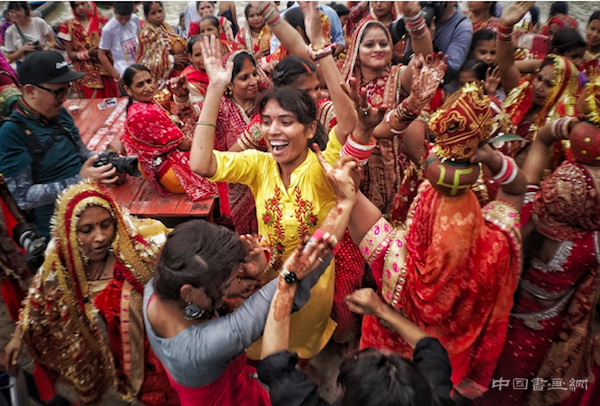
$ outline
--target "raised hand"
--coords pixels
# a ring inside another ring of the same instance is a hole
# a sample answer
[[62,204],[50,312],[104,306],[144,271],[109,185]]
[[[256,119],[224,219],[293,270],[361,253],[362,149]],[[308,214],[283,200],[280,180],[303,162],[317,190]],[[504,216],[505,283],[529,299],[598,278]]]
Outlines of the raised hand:
[[326,232],[321,237],[317,238],[315,243],[305,246],[305,244],[299,244],[296,249],[283,265],[283,269],[295,274],[298,280],[302,279],[319,266],[321,262],[320,260],[326,257],[333,249],[337,245],[337,241],[335,237]]
[[222,64],[221,43],[213,34],[208,38],[206,36],[200,41],[205,70],[209,79],[209,87],[212,86],[224,92],[231,82],[233,67],[233,61],[229,61],[224,68]]
[[338,203],[343,201],[354,202],[356,198],[356,187],[352,175],[357,168],[357,163],[356,158],[349,156],[342,156],[335,162],[334,166],[330,165],[325,159],[318,146],[312,146],[315,148],[318,159],[325,172],[328,179],[334,190]]
[[500,19],[501,24],[506,27],[511,27],[518,23],[532,7],[535,2],[533,1],[516,1],[509,6],[510,7],[505,8]]
[[245,274],[251,277],[255,277],[261,274],[267,266],[267,259],[265,255],[263,247],[259,243],[258,239],[250,234],[240,236],[240,239],[247,248],[248,254],[242,266],[243,271],[244,270]]
[[302,12],[304,16],[305,22],[305,30],[308,37],[312,44],[325,44],[325,39],[323,34],[320,15],[320,11],[316,2],[310,1],[298,1],[299,5]]
[[187,77],[183,75],[175,77],[169,79],[169,87],[171,91],[174,95],[179,97],[183,97],[187,96],[189,92],[188,88],[188,84]]
[[411,83],[411,94],[416,102],[422,106],[427,104],[434,95],[438,87],[443,81],[447,66],[446,63],[448,57],[439,52],[436,56],[428,55],[424,58],[423,55],[418,55],[415,60],[413,67],[413,75]]
[[360,85],[355,78],[350,78],[350,90],[345,85],[341,86],[354,102],[358,115],[358,120],[357,127],[360,131],[369,135],[372,131],[382,120],[388,107],[387,104],[381,104],[378,108],[371,106],[369,102],[367,101],[366,92],[360,90]]
[[421,7],[417,1],[403,1],[402,4],[402,15],[405,17],[414,17],[421,9]]
[[499,67],[497,65],[493,70],[490,66],[486,71],[486,77],[483,86],[484,91],[488,95],[495,95],[501,80],[500,75]]

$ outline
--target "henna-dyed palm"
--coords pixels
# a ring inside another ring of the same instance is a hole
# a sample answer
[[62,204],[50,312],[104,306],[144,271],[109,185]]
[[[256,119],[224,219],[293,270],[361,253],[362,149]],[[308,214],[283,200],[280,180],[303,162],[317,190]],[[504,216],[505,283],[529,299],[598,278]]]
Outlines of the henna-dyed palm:
[[357,168],[356,158],[349,156],[340,157],[333,166],[328,163],[324,157],[318,146],[317,145],[315,150],[319,161],[325,172],[326,176],[334,190],[337,202],[348,200],[354,201],[356,193],[356,188],[351,172]]
[[448,58],[440,52],[434,56],[430,55],[424,57],[421,54],[416,57],[413,67],[413,74],[411,84],[411,93],[416,100],[423,104],[427,104],[431,99],[435,93],[439,85],[441,84],[445,74],[447,66],[446,62]]
[[367,101],[366,92],[360,90],[360,86],[355,78],[350,78],[350,91],[346,85],[342,85],[342,88],[354,102],[357,111],[358,119],[357,125],[363,133],[371,133],[374,128],[381,122],[388,108],[387,104],[383,104],[378,107],[374,107]]
[[318,267],[320,263],[317,259],[326,257],[332,249],[329,243],[325,244],[322,238],[316,243],[305,248],[305,244],[300,244],[288,259],[283,263],[283,268],[295,274],[298,280],[302,279],[311,272]]

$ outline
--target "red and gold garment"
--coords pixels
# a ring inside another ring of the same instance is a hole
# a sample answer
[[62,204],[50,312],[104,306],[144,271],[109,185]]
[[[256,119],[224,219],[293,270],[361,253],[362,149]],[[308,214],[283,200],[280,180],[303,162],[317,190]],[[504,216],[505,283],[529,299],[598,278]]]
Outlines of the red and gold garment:
[[473,29],[473,33],[482,29],[489,29],[495,31],[496,31],[499,24],[499,19],[493,16],[488,18],[487,19],[476,22],[471,21]]
[[270,42],[272,37],[272,33],[270,28],[265,24],[259,33],[256,41],[252,36],[252,32],[246,20],[245,26],[241,28],[238,32],[236,36],[236,41],[240,46],[241,48],[246,50],[252,53],[254,56],[257,52],[270,49]]
[[[538,129],[548,122],[560,117],[576,116],[576,101],[580,91],[578,79],[579,71],[566,57],[551,54],[546,57],[553,60],[554,74],[554,85],[544,104],[533,122],[528,122],[526,118],[533,107],[533,83],[536,79],[535,75],[531,81],[523,80],[509,93],[503,103],[503,107],[510,118],[513,127],[511,131],[522,137],[526,141],[516,141],[506,144],[502,151],[513,158],[522,151],[526,149],[535,138]],[[564,154],[555,154],[556,159],[564,159]],[[556,162],[553,167],[557,166]]]
[[[220,28],[221,32],[220,39],[223,41],[232,42],[233,44],[234,41],[231,21],[225,17],[221,16],[215,16],[219,21]],[[188,38],[192,38],[193,36],[200,35],[199,25],[199,21],[193,22],[190,25],[189,31],[187,35]],[[227,37],[229,33],[232,37]]]
[[158,26],[146,22],[138,34],[138,38],[139,44],[136,48],[136,62],[148,68],[156,83],[160,84],[165,82],[172,76],[177,76],[179,72],[173,72],[174,66],[174,60],[172,54],[183,53],[187,48],[186,42],[182,39],[169,27],[164,23]]
[[576,29],[578,28],[578,24],[577,20],[573,17],[565,14],[559,14],[552,16],[540,30],[540,34],[548,36],[551,34],[555,34],[558,30],[565,28],[571,28]]
[[[594,309],[600,285],[600,251],[599,244],[600,216],[600,201],[597,194],[600,189],[600,168],[587,166],[576,163],[565,163],[543,181],[539,189],[524,207],[523,213],[531,213],[537,230],[545,237],[560,243],[553,256],[547,263],[532,257],[519,283],[519,294],[511,314],[510,325],[503,351],[493,377],[507,379],[521,378],[529,380],[529,384],[526,389],[516,390],[511,385],[501,390],[491,389],[482,399],[478,400],[477,405],[519,404],[540,405],[584,405],[585,392],[572,385],[574,381],[587,380],[587,392],[598,390],[598,374],[594,382],[592,371],[595,366],[600,365],[600,341],[594,339],[592,328]],[[554,302],[550,307],[542,305],[535,298]],[[563,389],[549,390],[555,380]],[[544,390],[534,389],[534,385]]]
[[186,77],[188,81],[188,85],[190,88],[190,96],[192,99],[192,103],[197,103],[203,101],[205,97],[209,82],[208,76],[204,70],[197,70],[194,66],[190,65],[182,71],[182,75]]
[[[482,210],[474,193],[470,190],[458,197],[445,196],[434,189],[429,182],[423,182],[410,210],[407,223],[395,228],[382,217],[363,238],[360,248],[372,270],[382,299],[440,341],[448,352],[453,369],[452,380],[455,387],[464,397],[475,398],[487,390],[507,332],[510,311],[521,265],[521,248],[519,214],[514,207],[503,201],[494,201]],[[364,316],[360,348],[374,347],[396,351],[407,357],[412,357],[412,349],[400,335],[384,327],[376,317]]]
[[[103,27],[109,20],[97,12],[97,8],[94,2],[87,2],[91,4],[88,14],[88,23],[87,27],[78,20],[74,12],[73,13],[75,17],[60,24],[58,37],[71,43],[74,52],[86,51],[93,48],[97,49],[100,42],[101,31]],[[75,70],[86,74],[83,78],[75,82],[75,86],[79,87],[83,98],[100,98],[117,97],[119,94],[117,84],[110,75],[103,67],[97,58],[81,61],[75,58],[72,62]]]
[[192,202],[216,196],[217,186],[191,171],[189,164],[190,151],[181,151],[178,147],[184,140],[184,135],[180,128],[175,125],[169,116],[169,113],[156,103],[134,102],[128,109],[125,129],[121,136],[121,141],[129,155],[137,155],[142,171],[147,179],[162,196],[172,193],[186,193]]
[[[368,160],[368,164],[364,168],[365,177],[360,186],[361,191],[373,202],[382,213],[387,214],[391,212],[399,183],[403,181],[399,161],[399,151],[400,137],[394,135],[394,139],[379,139],[376,146]],[[365,83],[362,80],[358,50],[367,28],[374,25],[384,30],[391,42],[390,33],[383,24],[374,20],[363,23],[355,32],[347,57],[342,68],[342,76],[348,84],[351,77],[355,77],[358,83],[361,83],[361,91],[366,93],[367,101],[374,107],[378,107],[384,104],[395,106],[408,95],[402,93],[399,82],[400,66],[391,64],[387,67],[374,79]]]
[[[146,404],[169,405],[178,403],[175,393],[169,386],[166,375],[150,349],[144,334],[142,316],[142,303],[143,287],[153,275],[159,251],[166,238],[167,229],[159,222],[150,219],[140,220],[126,215],[105,190],[96,184],[83,182],[66,189],[59,199],[53,225],[52,238],[47,250],[44,264],[36,275],[20,316],[20,320],[29,349],[38,365],[44,369],[53,384],[60,377],[73,386],[78,397],[83,403],[97,403],[112,384],[116,387],[125,400],[144,399]],[[115,236],[111,244],[112,252],[116,259],[114,274],[107,287],[100,286],[101,294],[95,289],[101,281],[88,280],[76,233],[79,217],[88,207],[102,207],[110,213],[115,225]],[[102,331],[105,321],[110,337],[107,344]]]

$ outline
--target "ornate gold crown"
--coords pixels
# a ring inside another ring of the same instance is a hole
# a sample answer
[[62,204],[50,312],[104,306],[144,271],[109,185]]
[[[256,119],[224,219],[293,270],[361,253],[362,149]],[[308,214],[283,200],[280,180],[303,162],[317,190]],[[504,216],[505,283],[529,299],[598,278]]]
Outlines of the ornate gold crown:
[[451,95],[441,108],[431,115],[429,122],[429,127],[436,137],[437,151],[441,159],[448,159],[454,161],[468,161],[478,150],[480,143],[491,137],[495,122],[490,99],[485,95],[481,86],[474,83],[466,83],[462,89]]

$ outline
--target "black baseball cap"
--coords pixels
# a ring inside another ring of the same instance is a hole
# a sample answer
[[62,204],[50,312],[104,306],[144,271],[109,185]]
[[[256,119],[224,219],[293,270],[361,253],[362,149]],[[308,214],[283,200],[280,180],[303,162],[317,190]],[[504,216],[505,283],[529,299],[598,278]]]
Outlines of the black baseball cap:
[[68,83],[79,79],[86,75],[85,73],[73,71],[60,53],[48,50],[49,51],[35,51],[25,58],[18,68],[18,72],[19,80],[22,85],[29,84],[39,84],[44,83],[57,84]]

